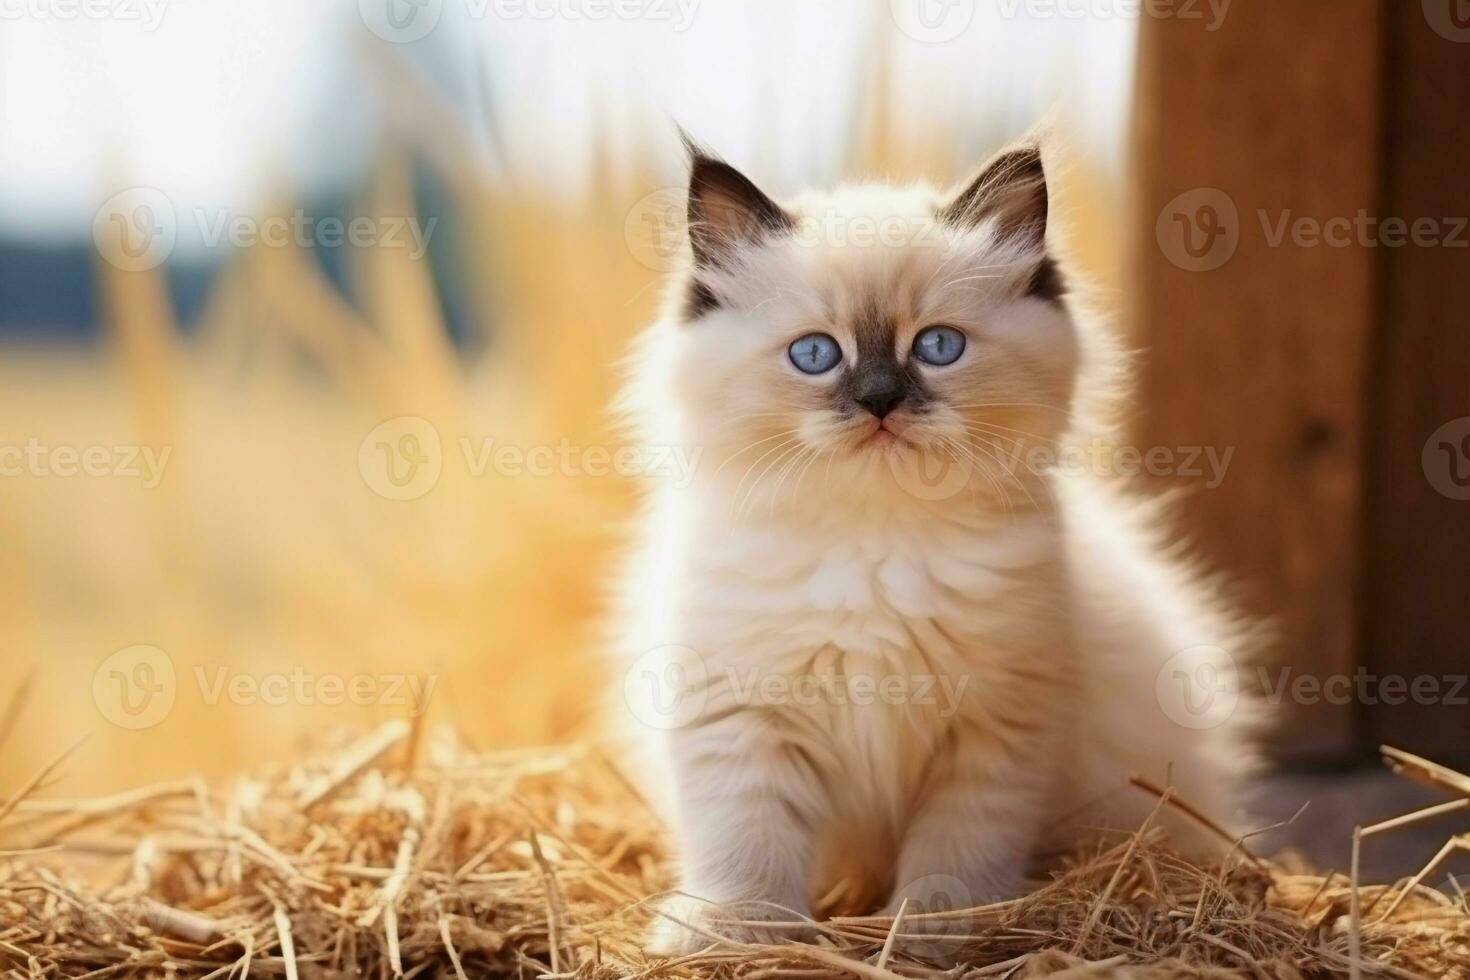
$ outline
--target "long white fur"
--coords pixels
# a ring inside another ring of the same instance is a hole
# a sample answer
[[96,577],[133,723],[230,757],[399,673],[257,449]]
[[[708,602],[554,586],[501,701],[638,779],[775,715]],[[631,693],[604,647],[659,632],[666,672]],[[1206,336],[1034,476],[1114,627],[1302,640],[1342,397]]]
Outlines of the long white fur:
[[[890,910],[906,895],[923,906],[941,881],[949,901],[981,903],[1015,895],[1036,855],[1072,845],[1084,825],[1132,829],[1157,802],[1125,785],[1131,772],[1174,785],[1182,797],[1222,819],[1233,813],[1232,789],[1249,756],[1235,722],[1200,729],[1177,724],[1158,697],[1160,671],[1196,668],[1190,650],[1204,646],[1244,653],[1248,634],[1200,580],[1163,552],[1169,536],[1155,510],[1136,505],[1097,475],[1000,468],[973,443],[977,432],[1045,448],[1082,437],[1078,405],[1114,380],[1106,339],[1062,305],[1023,295],[1041,252],[1000,236],[993,221],[967,230],[934,224],[935,190],[865,185],[790,201],[788,211],[826,223],[827,231],[747,246],[713,282],[722,306],[693,324],[678,322],[677,297],[640,343],[625,403],[647,441],[702,451],[692,483],[651,487],[636,546],[621,580],[616,645],[625,666],[676,687],[687,713],[671,729],[642,696],[660,694],[630,676],[622,708],[634,738],[627,765],[670,820],[678,843],[684,896],[671,901],[654,947],[670,954],[707,945],[707,930],[750,936],[720,925],[721,905],[743,902],[740,919],[779,919],[810,914],[814,887],[842,876],[884,883]],[[962,327],[970,339],[959,365],[923,370],[945,406],[906,432],[918,450],[863,446],[829,407],[825,378],[800,375],[785,358],[788,343],[814,328],[834,335],[850,360],[857,352],[845,315],[873,294],[899,309],[897,347],[905,354],[918,328],[937,321]],[[795,696],[802,684],[834,676],[877,679],[898,695],[862,704],[842,695]],[[969,474],[956,492],[937,492],[915,479],[927,453]],[[845,241],[842,227],[912,227],[906,241]],[[1180,839],[1201,841],[1175,820]]]

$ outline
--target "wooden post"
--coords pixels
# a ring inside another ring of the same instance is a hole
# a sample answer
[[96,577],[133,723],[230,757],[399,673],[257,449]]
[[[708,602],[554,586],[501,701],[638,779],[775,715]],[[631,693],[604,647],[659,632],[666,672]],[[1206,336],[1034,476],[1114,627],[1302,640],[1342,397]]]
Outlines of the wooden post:
[[[1351,673],[1357,663],[1364,490],[1365,396],[1375,305],[1375,253],[1355,243],[1339,247],[1295,241],[1291,222],[1353,216],[1378,207],[1382,72],[1382,9],[1378,0],[1236,0],[1213,32],[1200,19],[1142,17],[1136,129],[1136,214],[1139,231],[1131,296],[1133,341],[1146,352],[1140,367],[1140,416],[1133,435],[1139,449],[1201,447],[1234,454],[1219,486],[1207,489],[1208,474],[1161,477],[1160,485],[1192,489],[1178,505],[1184,531],[1200,556],[1241,583],[1248,610],[1274,616],[1280,635],[1278,665],[1267,670],[1269,681]],[[1294,758],[1342,755],[1355,745],[1353,704],[1295,704],[1288,688],[1281,751]]]
[[1470,229],[1470,135],[1466,129],[1465,102],[1470,90],[1470,20],[1452,20],[1458,4],[1445,0],[1442,19],[1433,19],[1437,9],[1416,3],[1393,4],[1388,22],[1389,75],[1383,218],[1400,220],[1410,231],[1393,239],[1385,227],[1379,253],[1382,270],[1381,330],[1371,366],[1370,398],[1376,415],[1368,494],[1372,509],[1367,525],[1365,621],[1372,695],[1367,706],[1368,736],[1419,753],[1446,758],[1470,752],[1470,625]]

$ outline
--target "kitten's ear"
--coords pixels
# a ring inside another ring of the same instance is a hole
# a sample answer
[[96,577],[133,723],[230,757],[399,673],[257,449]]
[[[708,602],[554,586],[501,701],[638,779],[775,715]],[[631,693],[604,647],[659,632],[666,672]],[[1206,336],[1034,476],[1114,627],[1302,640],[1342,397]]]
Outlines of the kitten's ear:
[[696,265],[717,264],[742,244],[751,244],[770,234],[794,230],[795,220],[737,170],[698,147],[685,135],[684,140],[690,156],[690,173],[688,195],[688,227]]
[[996,220],[1000,236],[1022,240],[1029,247],[1040,248],[1044,246],[1048,218],[1049,196],[1040,148],[1035,145],[1025,145],[999,154],[984,167],[979,175],[939,211],[941,220],[966,228],[973,228],[988,220]]

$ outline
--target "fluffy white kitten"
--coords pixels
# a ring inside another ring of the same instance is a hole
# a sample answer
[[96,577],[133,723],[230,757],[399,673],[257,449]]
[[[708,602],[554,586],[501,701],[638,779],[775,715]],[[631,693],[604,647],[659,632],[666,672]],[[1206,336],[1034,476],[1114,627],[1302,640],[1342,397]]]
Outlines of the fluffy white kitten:
[[[627,402],[647,442],[701,453],[691,483],[653,487],[621,601],[617,640],[627,671],[624,693],[647,754],[632,766],[676,828],[684,893],[667,905],[653,947],[667,954],[703,948],[713,935],[792,935],[773,923],[805,916],[832,881],[875,883],[887,908],[981,903],[1015,896],[1036,856],[1073,845],[1082,826],[1136,827],[1158,801],[1126,785],[1130,772],[1175,785],[1181,797],[1217,817],[1231,814],[1229,791],[1247,755],[1231,719],[1199,715],[1199,698],[1230,697],[1218,649],[1240,653],[1245,634],[1199,582],[1162,554],[1158,522],[1109,492],[1099,477],[1044,465],[1049,452],[1080,436],[1079,406],[1108,376],[1105,340],[1071,313],[1062,274],[1047,248],[1048,194],[1041,151],[1030,144],[1001,154],[958,193],[945,197],[926,187],[850,186],[777,204],[730,166],[692,147],[688,211],[692,265],[639,349]],[[1187,840],[1190,827],[1166,808],[1158,817]],[[771,920],[770,929],[728,923]]]

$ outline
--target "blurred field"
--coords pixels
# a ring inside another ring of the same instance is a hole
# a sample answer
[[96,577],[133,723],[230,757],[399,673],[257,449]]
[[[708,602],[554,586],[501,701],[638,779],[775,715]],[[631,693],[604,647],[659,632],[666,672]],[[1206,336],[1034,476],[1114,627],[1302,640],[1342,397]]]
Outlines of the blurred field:
[[[258,246],[237,252],[215,283],[196,329],[185,332],[166,298],[160,270],[128,273],[98,261],[108,340],[101,350],[7,351],[0,361],[0,445],[143,446],[170,453],[163,481],[149,490],[136,478],[23,475],[0,478],[0,707],[29,683],[8,739],[0,727],[0,771],[5,786],[16,784],[81,735],[92,733],[55,792],[95,792],[197,772],[217,778],[293,752],[314,731],[421,713],[384,675],[434,677],[426,716],[455,725],[480,747],[553,742],[583,730],[608,681],[597,651],[598,608],[621,525],[636,499],[630,480],[572,475],[507,477],[473,472],[458,444],[619,446],[606,412],[627,341],[659,305],[659,273],[637,259],[649,243],[629,240],[630,216],[672,167],[649,159],[616,169],[601,160],[588,187],[572,201],[495,183],[440,137],[426,159],[452,195],[462,237],[453,250],[472,289],[474,342],[456,347],[449,337],[427,266],[396,249],[350,249],[350,298],[334,288],[310,256],[294,248]],[[1078,153],[1062,169],[1057,208],[1079,261],[1106,289],[1117,282],[1122,195]],[[365,476],[359,453],[375,426],[403,415],[428,420],[440,436],[443,473],[431,491],[414,501],[386,500]],[[934,143],[922,147],[894,138],[881,86],[848,153],[847,174],[957,179],[979,161],[959,160],[946,135],[962,124],[936,121]],[[172,705],[154,725],[134,730],[117,724],[120,696],[160,678],[106,664],[113,652],[142,644],[165,652],[177,687]],[[279,704],[217,688],[221,678],[301,675],[373,679],[374,704],[326,704],[291,693]],[[410,215],[415,205],[407,156],[388,150],[357,210],[364,215]]]

